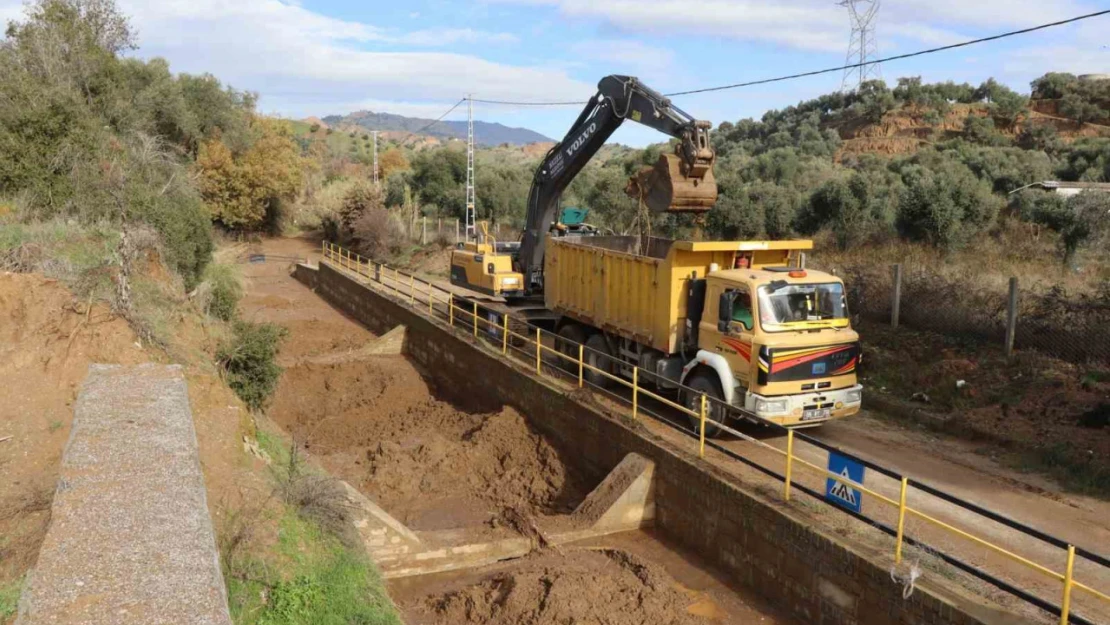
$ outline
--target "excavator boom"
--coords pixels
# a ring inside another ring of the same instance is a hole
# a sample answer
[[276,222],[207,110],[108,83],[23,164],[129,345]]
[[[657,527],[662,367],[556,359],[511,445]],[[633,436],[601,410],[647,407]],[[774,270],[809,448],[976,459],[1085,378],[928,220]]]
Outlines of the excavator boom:
[[545,237],[554,219],[561,194],[619,126],[627,119],[646,125],[679,140],[674,153],[662,155],[654,167],[646,168],[633,177],[625,191],[655,212],[702,213],[714,207],[717,197],[717,187],[711,170],[716,157],[709,140],[710,123],[697,120],[673,105],[668,98],[644,85],[634,77],[611,75],[599,81],[597,95],[592,98],[564,138],[548,152],[536,171],[529,196],[526,219],[517,268],[525,277],[526,288],[531,293],[542,292]]

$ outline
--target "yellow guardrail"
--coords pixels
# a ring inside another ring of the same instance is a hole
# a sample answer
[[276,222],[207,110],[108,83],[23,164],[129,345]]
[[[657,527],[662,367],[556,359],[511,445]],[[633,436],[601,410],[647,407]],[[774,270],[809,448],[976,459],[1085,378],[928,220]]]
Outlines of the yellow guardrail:
[[[783,500],[791,501],[794,469],[798,464],[823,478],[834,480],[897,510],[897,525],[893,558],[895,564],[902,563],[906,518],[912,516],[953,535],[971,542],[1061,583],[1060,624],[1070,623],[1072,591],[1076,588],[1110,605],[1110,596],[1074,579],[1076,547],[1067,545],[1065,571],[1059,572],[907,505],[908,478],[902,476],[898,501],[850,479],[809,462],[794,453],[795,432],[787,429],[786,450],[780,449],[709,418],[711,399],[701,392],[696,411],[647,389],[641,384],[642,370],[637,366],[621,365],[631,369],[631,380],[589,364],[586,357],[588,348],[546,331],[555,345],[563,344],[576,347],[576,355],[570,355],[544,344],[544,331],[537,327],[525,334],[513,330],[509,314],[502,315],[499,323],[481,317],[477,301],[465,306],[457,305],[452,293],[431,283],[383,264],[373,262],[336,245],[324,241],[322,248],[323,258],[341,269],[367,279],[367,285],[378,284],[413,309],[417,309],[417,295],[424,297],[430,319],[443,319],[451,328],[465,327],[474,338],[481,339],[483,324],[490,337],[499,339],[500,354],[507,357],[521,355],[538,376],[544,376],[544,353],[556,356],[555,362],[567,361],[563,372],[575,372],[578,389],[587,385],[586,373],[593,373],[628,390],[632,396],[628,399],[608,393],[612,397],[631,403],[631,418],[638,419],[644,397],[698,420],[698,456],[704,459],[706,452],[706,424],[722,429],[737,437],[784,457]],[[615,361],[612,357],[594,352]]]

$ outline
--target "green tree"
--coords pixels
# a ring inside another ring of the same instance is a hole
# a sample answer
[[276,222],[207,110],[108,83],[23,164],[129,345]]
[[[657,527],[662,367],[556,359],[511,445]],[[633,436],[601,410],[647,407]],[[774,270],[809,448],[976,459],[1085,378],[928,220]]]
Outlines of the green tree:
[[902,175],[906,180],[906,186],[899,199],[897,225],[899,232],[908,239],[925,241],[947,250],[962,244],[991,224],[997,213],[999,201],[991,195],[989,186],[978,180],[967,169],[949,163],[935,171],[918,165],[910,168]]
[[807,234],[812,234],[824,227],[831,227],[839,246],[843,249],[862,242],[870,233],[873,219],[870,183],[862,176],[856,174],[847,180],[835,179],[826,182],[811,195],[805,211],[799,216],[799,230]]
[[413,159],[411,185],[424,203],[438,206],[442,216],[464,218],[465,206],[466,157],[462,151],[450,149],[420,151]]
[[971,113],[965,118],[963,132],[968,141],[979,145],[999,147],[1010,145],[1011,140],[997,130],[994,119],[990,117],[984,117]]
[[280,214],[282,203],[292,200],[299,191],[303,182],[304,164],[301,159],[299,147],[292,139],[286,127],[273,120],[258,118],[255,123],[256,138],[250,148],[238,157],[218,138],[203,142],[197,162],[198,180],[202,195],[215,220],[229,228],[251,230],[260,228]]

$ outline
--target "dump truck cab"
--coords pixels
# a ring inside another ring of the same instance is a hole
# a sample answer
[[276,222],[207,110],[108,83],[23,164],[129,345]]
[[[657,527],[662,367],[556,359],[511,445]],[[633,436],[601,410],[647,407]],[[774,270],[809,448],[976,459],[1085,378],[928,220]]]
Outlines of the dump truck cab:
[[764,420],[784,425],[805,426],[858,413],[862,398],[862,387],[857,383],[856,370],[860,360],[859,336],[850,326],[843,282],[834,275],[783,264],[748,266],[756,257],[742,255],[736,260],[741,267],[710,272],[706,277],[704,307],[697,333],[698,353],[684,373],[689,376],[695,367],[711,367],[720,379],[723,400]]

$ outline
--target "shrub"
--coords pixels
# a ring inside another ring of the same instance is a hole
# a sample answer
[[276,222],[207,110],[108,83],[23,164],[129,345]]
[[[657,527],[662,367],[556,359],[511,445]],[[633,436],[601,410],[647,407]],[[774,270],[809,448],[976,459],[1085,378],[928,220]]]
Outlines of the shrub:
[[381,194],[370,184],[363,181],[348,188],[343,196],[341,204],[338,211],[341,222],[348,233],[353,231],[355,222],[367,212],[372,209],[383,207]]
[[236,269],[233,265],[221,263],[210,263],[204,272],[204,279],[198,290],[198,298],[205,313],[224,321],[230,321],[236,317],[238,303],[242,296],[243,292],[241,281]]
[[904,174],[907,179],[906,187],[901,194],[898,207],[897,227],[902,236],[914,240],[922,240],[946,249],[958,246],[990,224],[996,215],[998,202],[984,182],[978,180],[964,167],[948,166],[936,171],[916,166]]
[[282,371],[275,361],[281,341],[287,332],[284,328],[270,323],[255,323],[244,321],[235,321],[232,337],[221,345],[217,353],[217,360],[224,371],[229,385],[251,410],[261,410],[275,390]]
[[403,232],[388,210],[380,207],[372,207],[363,212],[359,218],[354,222],[351,233],[355,241],[355,247],[365,256],[375,259],[385,259],[401,251],[403,239]]
[[1064,264],[1070,264],[1081,247],[1102,236],[1110,226],[1110,195],[1089,191],[1081,193],[1066,200],[1053,194],[1045,194],[1033,201],[1027,210],[1032,221],[1042,224],[1060,234]]
[[990,146],[1006,146],[1010,144],[1010,139],[998,131],[993,118],[970,114],[964,119],[963,135],[970,141],[979,145]]
[[870,233],[873,221],[870,184],[864,177],[854,174],[849,181],[833,180],[826,183],[813,193],[808,204],[799,219],[799,228],[804,232],[811,234],[823,227],[831,226],[839,247],[843,249],[862,242]]

